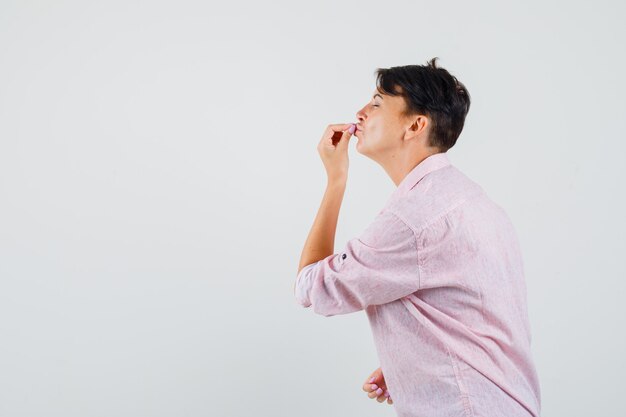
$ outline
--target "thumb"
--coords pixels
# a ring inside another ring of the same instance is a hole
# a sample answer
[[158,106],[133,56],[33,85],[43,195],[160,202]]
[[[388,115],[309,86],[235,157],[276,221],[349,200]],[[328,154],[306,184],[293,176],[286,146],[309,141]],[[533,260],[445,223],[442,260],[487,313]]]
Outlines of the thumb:
[[356,125],[354,124],[350,124],[350,127],[344,131],[339,142],[339,145],[345,147],[349,141],[349,138],[352,136],[356,129]]

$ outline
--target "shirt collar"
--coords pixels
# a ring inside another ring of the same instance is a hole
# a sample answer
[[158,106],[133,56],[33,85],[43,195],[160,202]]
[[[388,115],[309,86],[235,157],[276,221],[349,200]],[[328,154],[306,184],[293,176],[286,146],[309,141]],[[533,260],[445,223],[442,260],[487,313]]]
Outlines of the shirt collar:
[[388,202],[390,202],[398,198],[406,196],[409,191],[424,177],[431,172],[450,165],[452,165],[445,151],[439,153],[433,154],[424,159],[411,170],[398,185],[396,190],[392,194]]

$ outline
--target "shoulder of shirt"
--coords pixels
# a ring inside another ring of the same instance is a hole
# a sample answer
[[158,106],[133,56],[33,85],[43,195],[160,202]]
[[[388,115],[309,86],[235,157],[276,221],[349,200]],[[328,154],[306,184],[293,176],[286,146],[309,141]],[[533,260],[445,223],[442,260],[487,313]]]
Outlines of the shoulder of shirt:
[[427,174],[405,195],[399,198],[383,210],[391,212],[416,233],[428,226],[431,222],[448,212],[470,201],[478,196],[488,198],[483,188],[455,167],[450,165]]

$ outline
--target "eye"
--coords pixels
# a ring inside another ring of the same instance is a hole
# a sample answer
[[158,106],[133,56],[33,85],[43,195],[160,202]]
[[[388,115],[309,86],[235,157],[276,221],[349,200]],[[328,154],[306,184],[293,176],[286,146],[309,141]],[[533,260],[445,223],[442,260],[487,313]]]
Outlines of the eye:
[[375,107],[379,107],[379,105],[374,104],[371,106]]

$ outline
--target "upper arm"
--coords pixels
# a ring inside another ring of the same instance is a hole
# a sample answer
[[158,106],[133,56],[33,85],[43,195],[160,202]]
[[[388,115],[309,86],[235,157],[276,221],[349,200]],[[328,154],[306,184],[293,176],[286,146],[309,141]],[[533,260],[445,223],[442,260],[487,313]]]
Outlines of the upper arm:
[[420,286],[420,273],[415,235],[412,229],[394,213],[386,211],[379,214],[371,225],[358,237],[349,240],[341,252],[330,255],[325,258],[302,269],[298,275],[296,286],[297,300],[305,307],[312,306],[314,312],[326,316],[349,313],[365,309],[369,306],[387,303],[401,298],[418,290]]

